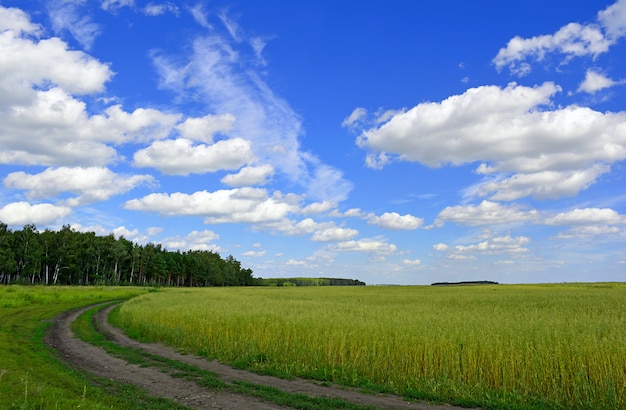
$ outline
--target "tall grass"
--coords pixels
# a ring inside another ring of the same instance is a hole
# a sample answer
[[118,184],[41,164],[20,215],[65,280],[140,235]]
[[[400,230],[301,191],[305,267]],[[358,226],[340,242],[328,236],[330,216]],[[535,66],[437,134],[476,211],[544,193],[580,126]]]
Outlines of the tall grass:
[[121,325],[140,337],[160,341],[238,365],[260,370],[368,387],[412,396],[472,405],[553,408],[624,408],[626,376],[626,284],[581,285],[507,285],[472,287],[370,287],[330,288],[224,288],[175,290],[142,296],[124,303],[119,316]]

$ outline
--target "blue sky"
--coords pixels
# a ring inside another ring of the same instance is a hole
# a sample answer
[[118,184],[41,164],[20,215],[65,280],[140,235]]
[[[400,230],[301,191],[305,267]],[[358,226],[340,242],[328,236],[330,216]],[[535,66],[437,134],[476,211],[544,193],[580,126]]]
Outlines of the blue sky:
[[521,3],[494,1],[257,1],[165,2],[132,0],[0,1],[0,219],[15,230],[31,222],[41,230],[70,224],[76,230],[123,236],[138,243],[156,242],[171,250],[207,249],[237,258],[258,277],[339,277],[359,279],[371,284],[427,284],[437,281],[490,280],[506,283],[626,280],[626,0],[583,2],[534,0]]

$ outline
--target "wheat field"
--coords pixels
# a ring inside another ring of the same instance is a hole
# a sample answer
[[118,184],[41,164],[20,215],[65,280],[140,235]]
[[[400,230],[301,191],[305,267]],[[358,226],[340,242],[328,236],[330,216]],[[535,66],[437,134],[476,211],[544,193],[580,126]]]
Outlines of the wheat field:
[[144,295],[126,302],[119,311],[118,323],[135,337],[161,342],[239,366],[276,374],[304,377],[406,395],[410,397],[484,406],[523,408],[624,408],[626,376],[626,284],[609,283],[605,284],[505,285],[449,287],[350,287],[220,288],[173,290]]

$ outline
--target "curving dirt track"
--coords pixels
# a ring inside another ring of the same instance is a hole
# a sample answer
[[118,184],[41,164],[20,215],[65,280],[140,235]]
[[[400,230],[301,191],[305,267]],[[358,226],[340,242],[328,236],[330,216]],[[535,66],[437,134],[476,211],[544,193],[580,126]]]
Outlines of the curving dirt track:
[[[147,390],[150,395],[167,398],[196,409],[284,409],[284,407],[249,396],[204,388],[191,381],[173,377],[157,368],[135,365],[110,355],[104,349],[89,344],[74,337],[70,327],[71,323],[92,305],[77,310],[66,312],[58,316],[46,336],[46,344],[58,351],[60,358],[73,368],[90,372],[98,376],[125,383],[133,384]],[[204,358],[179,353],[168,347],[157,344],[141,343],[129,338],[120,330],[109,325],[107,321],[108,314],[114,306],[110,306],[99,311],[95,317],[99,331],[112,341],[121,346],[141,349],[152,354],[184,363],[217,373],[224,382],[231,383],[235,380],[270,386],[285,392],[305,394],[311,397],[338,398],[348,402],[384,409],[450,410],[460,408],[447,405],[431,405],[424,403],[408,402],[400,396],[366,394],[352,389],[338,386],[322,386],[306,379],[287,380],[269,376],[260,375],[232,368]]]

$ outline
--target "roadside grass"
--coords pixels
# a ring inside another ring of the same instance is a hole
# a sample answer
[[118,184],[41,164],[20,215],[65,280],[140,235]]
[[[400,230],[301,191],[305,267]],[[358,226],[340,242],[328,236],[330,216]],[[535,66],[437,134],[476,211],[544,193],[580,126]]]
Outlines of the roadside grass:
[[91,377],[67,368],[44,343],[43,339],[47,328],[51,325],[54,317],[59,313],[89,304],[114,299],[124,299],[146,293],[146,289],[137,288],[81,287],[27,287],[12,286],[0,286],[0,409],[75,409],[82,408],[98,410],[103,409],[141,409],[160,410],[185,408],[160,399],[151,398],[135,387],[109,381],[105,379]]
[[156,295],[145,295],[127,302],[120,308],[118,325],[137,340],[156,341],[259,373],[308,378],[423,400],[494,409],[617,409],[626,407],[626,345],[623,338],[626,333],[626,283],[593,283],[589,284],[506,285],[460,287],[445,287],[241,288],[178,289]]
[[[216,373],[198,368],[188,364],[165,358],[136,349],[122,347],[108,340],[96,327],[94,323],[94,315],[109,304],[92,307],[81,314],[73,324],[72,329],[77,337],[86,342],[104,348],[107,352],[128,362],[148,367],[149,366],[158,368],[174,377],[179,377],[194,382],[203,387],[215,390],[222,390],[255,397],[284,406],[296,409],[313,410],[328,410],[335,409],[358,410],[366,410],[375,409],[375,407],[358,405],[336,398],[312,397],[302,394],[288,393],[275,388],[243,381],[234,381],[231,385],[222,381]],[[115,318],[119,311],[119,305],[110,312],[111,317]]]

